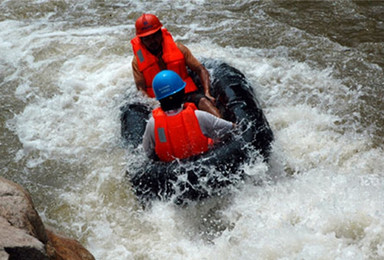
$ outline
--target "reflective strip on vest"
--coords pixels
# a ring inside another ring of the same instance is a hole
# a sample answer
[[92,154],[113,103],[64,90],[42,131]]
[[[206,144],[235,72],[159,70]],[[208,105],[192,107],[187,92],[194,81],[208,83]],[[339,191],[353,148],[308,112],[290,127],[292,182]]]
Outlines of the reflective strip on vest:
[[[173,39],[170,33],[164,28],[162,29],[163,45],[162,43],[163,53],[162,58],[168,70],[172,70],[179,74],[179,75],[187,84],[185,89],[185,93],[196,91],[197,87],[193,81],[189,76],[186,68],[185,59],[183,53],[179,49]],[[152,83],[153,79],[157,73],[161,71],[158,63],[159,59],[148,51],[142,43],[139,37],[136,37],[131,40],[133,51],[138,63],[139,70],[143,73],[145,80],[147,88],[146,90],[148,95],[151,97],[156,97],[152,88]]]
[[211,139],[207,138],[201,131],[198,120],[195,114],[196,106],[192,103],[186,103],[183,110],[175,116],[167,116],[161,108],[158,108],[153,111],[153,115],[155,123],[155,151],[160,160],[169,162],[177,158],[182,159],[186,158],[206,152],[209,148],[209,144],[211,143]]

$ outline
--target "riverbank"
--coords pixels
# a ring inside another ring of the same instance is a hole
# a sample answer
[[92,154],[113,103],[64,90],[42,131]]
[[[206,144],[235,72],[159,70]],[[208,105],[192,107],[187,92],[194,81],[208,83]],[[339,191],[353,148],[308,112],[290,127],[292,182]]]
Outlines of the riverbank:
[[0,237],[0,259],[4,259],[55,260],[95,260],[92,254],[77,241],[73,239],[65,237],[50,229],[45,226],[36,210],[29,192],[19,185],[4,178],[0,177],[0,229],[2,234]]

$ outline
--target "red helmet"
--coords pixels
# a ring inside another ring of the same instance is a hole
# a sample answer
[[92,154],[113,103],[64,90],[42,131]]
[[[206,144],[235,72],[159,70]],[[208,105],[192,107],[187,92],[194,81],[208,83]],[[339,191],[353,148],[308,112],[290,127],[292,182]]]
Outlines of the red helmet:
[[156,16],[152,14],[143,14],[143,15],[139,17],[136,21],[135,25],[136,31],[136,36],[140,37],[144,37],[154,33],[161,29],[162,25],[162,24]]

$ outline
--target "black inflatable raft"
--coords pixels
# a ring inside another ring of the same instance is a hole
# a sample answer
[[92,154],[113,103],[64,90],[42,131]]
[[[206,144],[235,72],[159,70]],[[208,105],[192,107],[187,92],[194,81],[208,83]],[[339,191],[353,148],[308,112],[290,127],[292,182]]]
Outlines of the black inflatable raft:
[[[190,200],[200,200],[212,196],[218,196],[226,193],[241,183],[244,177],[240,166],[250,159],[250,150],[254,156],[256,149],[264,161],[268,161],[271,149],[271,143],[273,139],[273,134],[249,82],[241,72],[225,63],[213,60],[204,60],[203,64],[211,72],[211,93],[216,99],[216,104],[224,118],[237,124],[237,132],[205,154],[182,160],[178,160],[168,163],[148,159],[144,164],[130,167],[127,172],[130,178],[135,193],[142,204],[154,199],[167,200],[172,199],[177,203],[184,203]],[[141,143],[147,120],[150,115],[151,109],[143,104],[128,104],[122,108],[121,121],[121,130],[124,141],[129,145],[136,147]],[[199,85],[196,75],[192,75],[195,81]]]

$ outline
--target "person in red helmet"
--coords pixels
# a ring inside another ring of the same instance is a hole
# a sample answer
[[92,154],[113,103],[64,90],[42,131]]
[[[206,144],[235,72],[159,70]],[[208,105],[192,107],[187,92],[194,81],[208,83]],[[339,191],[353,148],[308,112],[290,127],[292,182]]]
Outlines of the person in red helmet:
[[196,106],[192,103],[184,103],[184,94],[187,83],[176,73],[170,70],[163,70],[156,75],[153,80],[153,88],[156,98],[160,103],[160,107],[153,110],[152,115],[147,124],[143,138],[143,149],[149,158],[158,159],[166,162],[170,162],[176,159],[184,159],[207,152],[213,144],[229,133],[235,128],[235,124],[215,116],[205,111],[197,110]]
[[[194,103],[200,109],[208,112],[218,117],[221,117],[219,110],[215,106],[215,99],[210,92],[210,75],[206,68],[195,58],[187,47],[180,43],[174,41],[172,36],[155,15],[151,14],[142,14],[136,21],[135,25],[136,31],[136,35],[131,41],[134,54],[132,61],[132,66],[135,83],[138,89],[151,98],[155,96],[152,86],[152,81],[156,74],[164,69],[175,71],[186,83],[185,92],[185,101]],[[203,93],[199,90],[187,72],[187,67],[196,73],[199,77],[203,88]]]

